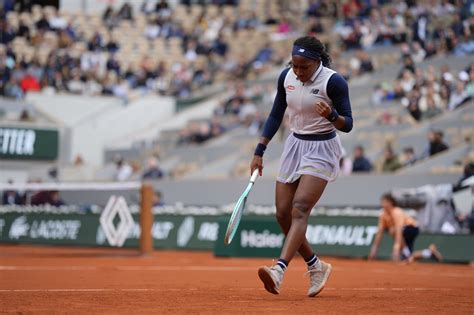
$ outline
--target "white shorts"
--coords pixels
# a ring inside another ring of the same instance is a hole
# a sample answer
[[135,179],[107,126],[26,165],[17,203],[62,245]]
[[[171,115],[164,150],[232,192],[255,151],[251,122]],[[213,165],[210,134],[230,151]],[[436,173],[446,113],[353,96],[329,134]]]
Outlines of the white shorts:
[[342,147],[339,136],[337,134],[332,138],[328,140],[304,140],[297,138],[294,134],[290,134],[286,141],[280,163],[280,169],[277,181],[284,183],[292,183],[296,181],[303,175],[309,175],[324,179],[330,182],[335,180],[338,175],[340,167],[340,160],[342,151]]

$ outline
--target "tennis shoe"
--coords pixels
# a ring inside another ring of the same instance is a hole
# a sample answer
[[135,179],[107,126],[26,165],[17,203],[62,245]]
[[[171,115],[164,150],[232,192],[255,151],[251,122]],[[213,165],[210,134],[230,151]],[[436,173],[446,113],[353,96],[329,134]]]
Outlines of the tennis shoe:
[[258,273],[259,277],[263,283],[266,290],[273,294],[279,294],[280,287],[283,281],[284,271],[279,265],[275,265],[271,267],[264,266],[259,268]]
[[320,293],[323,289],[331,273],[332,269],[331,264],[324,262],[320,260],[313,266],[308,268],[307,274],[309,275],[310,281],[310,286],[308,292],[308,297],[313,297]]

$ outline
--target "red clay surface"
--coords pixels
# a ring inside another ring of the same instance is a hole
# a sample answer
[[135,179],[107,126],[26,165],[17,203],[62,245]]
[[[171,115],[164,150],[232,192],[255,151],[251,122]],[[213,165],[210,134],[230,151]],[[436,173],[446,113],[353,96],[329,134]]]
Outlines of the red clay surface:
[[280,295],[271,295],[265,291],[257,276],[257,268],[264,264],[271,264],[271,259],[242,259],[216,258],[210,253],[156,251],[152,257],[143,258],[130,251],[116,250],[21,246],[0,246],[0,313],[56,313],[60,312],[77,313],[121,313],[125,314],[146,313],[225,314],[229,313],[342,314],[366,313],[459,314],[474,314],[474,267],[466,265],[416,264],[404,265],[388,262],[373,262],[325,258],[334,268],[325,290],[315,298],[306,297],[308,279],[303,277],[305,268],[300,258],[295,259],[290,266]]

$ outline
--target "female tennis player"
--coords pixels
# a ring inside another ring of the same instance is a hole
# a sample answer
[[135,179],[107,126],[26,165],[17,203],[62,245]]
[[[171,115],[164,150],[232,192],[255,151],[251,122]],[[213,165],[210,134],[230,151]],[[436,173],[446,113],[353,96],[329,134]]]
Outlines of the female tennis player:
[[389,234],[394,238],[394,242],[392,252],[392,258],[394,261],[405,260],[412,262],[417,259],[422,258],[431,258],[441,262],[442,257],[435,244],[430,244],[429,248],[414,252],[413,249],[415,240],[419,233],[419,229],[417,221],[404,212],[401,208],[397,207],[396,201],[392,195],[388,193],[382,196],[381,201],[382,208],[383,210],[379,217],[378,230],[371,248],[369,259],[374,259],[376,255],[384,231],[388,230]]
[[260,267],[258,273],[267,291],[274,294],[278,294],[284,277],[284,273],[297,250],[307,262],[310,279],[309,296],[313,297],[322,290],[331,272],[331,265],[320,260],[314,253],[305,236],[310,212],[321,196],[328,182],[335,180],[338,173],[342,147],[336,129],[350,133],[353,124],[351,108],[347,83],[342,76],[329,68],[331,59],[322,43],[314,37],[306,36],[297,39],[293,44],[291,66],[283,71],[279,76],[277,92],[270,115],[266,121],[260,141],[257,146],[250,166],[251,172],[258,168],[261,177],[263,168],[263,157],[266,147],[279,128],[286,110],[288,111],[291,132],[286,141],[276,185],[276,218],[286,236],[280,257],[273,267]]

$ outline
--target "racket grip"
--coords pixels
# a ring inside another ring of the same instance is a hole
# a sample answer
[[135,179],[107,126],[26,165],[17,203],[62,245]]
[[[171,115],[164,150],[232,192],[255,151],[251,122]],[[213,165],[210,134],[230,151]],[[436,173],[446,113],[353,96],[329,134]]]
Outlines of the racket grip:
[[259,172],[258,167],[257,170],[256,168],[252,174],[250,181],[251,183],[255,183],[256,180],[258,176]]

